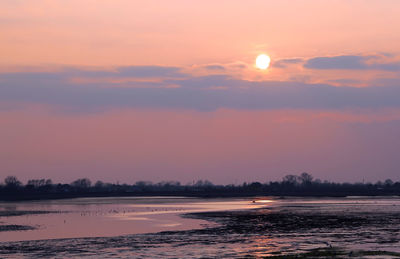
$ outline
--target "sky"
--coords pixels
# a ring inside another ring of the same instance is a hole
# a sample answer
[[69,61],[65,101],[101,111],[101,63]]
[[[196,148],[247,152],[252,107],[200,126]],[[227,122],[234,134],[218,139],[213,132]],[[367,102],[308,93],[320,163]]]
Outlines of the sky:
[[[284,175],[307,172],[320,179],[343,182],[373,182],[389,178],[400,182],[400,162],[398,158],[400,121],[400,0],[365,0],[321,1],[317,0],[187,1],[183,0],[153,1],[117,0],[109,1],[81,0],[2,0],[0,4],[0,182],[8,175],[14,175],[24,182],[29,179],[50,178],[57,182],[69,182],[82,177],[110,182],[162,181],[177,180],[183,183],[204,179],[221,184],[239,184],[243,182],[280,180]],[[271,65],[266,71],[255,67],[255,58],[262,53],[270,55]]]

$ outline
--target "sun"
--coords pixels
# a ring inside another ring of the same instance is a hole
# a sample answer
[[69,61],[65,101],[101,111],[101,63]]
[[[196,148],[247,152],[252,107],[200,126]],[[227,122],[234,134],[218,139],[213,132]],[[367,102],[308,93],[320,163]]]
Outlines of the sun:
[[263,70],[267,69],[269,67],[270,63],[271,60],[269,56],[265,54],[261,54],[257,56],[256,61],[256,67]]

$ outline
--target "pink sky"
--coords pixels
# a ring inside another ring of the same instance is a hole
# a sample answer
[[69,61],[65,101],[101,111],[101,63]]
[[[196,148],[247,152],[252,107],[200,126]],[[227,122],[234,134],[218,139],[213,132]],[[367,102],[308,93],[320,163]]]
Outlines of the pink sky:
[[[15,175],[24,181],[33,178],[47,178],[68,182],[80,177],[116,182],[178,180],[184,183],[205,178],[217,183],[240,183],[244,181],[266,181],[279,179],[286,174],[308,172],[319,178],[340,181],[353,181],[399,180],[400,163],[397,157],[400,127],[400,24],[400,2],[395,0],[367,1],[233,1],[93,1],[87,0],[43,1],[4,0],[0,4],[0,180],[9,175]],[[271,67],[265,72],[254,68],[255,57],[265,52],[272,57]]]

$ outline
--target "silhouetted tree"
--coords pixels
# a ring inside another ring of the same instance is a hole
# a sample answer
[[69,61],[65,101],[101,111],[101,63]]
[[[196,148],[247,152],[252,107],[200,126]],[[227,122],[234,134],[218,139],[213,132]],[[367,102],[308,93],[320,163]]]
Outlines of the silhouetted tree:
[[96,186],[94,187],[99,189],[104,187],[104,183],[101,181],[96,181],[95,185]]
[[29,181],[28,179],[27,186],[30,186],[34,188],[40,188],[45,186],[49,186],[52,185],[52,180],[50,179],[30,179]]
[[298,184],[298,179],[299,177],[295,175],[287,175],[283,177],[282,182],[289,185],[294,185]]
[[305,172],[304,172],[299,176],[301,177],[299,177],[302,184],[304,185],[311,184],[311,183],[313,180],[313,176]]
[[199,180],[195,182],[194,185],[195,186],[200,187],[211,186],[213,185],[212,182],[211,182],[208,180]]
[[20,186],[21,186],[22,183],[16,178],[18,177],[12,176],[7,176],[4,181],[4,182],[6,186],[6,187],[11,188],[16,188]]
[[91,185],[91,181],[89,179],[85,178],[80,178],[82,179],[78,179],[71,183],[72,186],[80,189],[85,189],[90,187]]
[[148,181],[138,181],[134,184],[141,187],[148,186],[152,185],[152,182]]
[[98,180],[92,188],[90,180],[86,178],[77,179],[70,184],[53,184],[50,179],[30,179],[23,188],[20,181],[14,176],[8,176],[4,181],[5,185],[0,185],[0,199],[5,200],[44,199],[94,196],[117,195],[129,196],[134,195],[166,195],[219,197],[224,196],[228,197],[237,196],[265,196],[269,195],[284,196],[343,196],[366,195],[400,195],[400,182],[393,183],[389,178],[383,182],[379,181],[375,183],[337,183],[326,181],[322,181],[318,179],[314,180],[311,174],[303,173],[299,176],[295,175],[288,175],[284,177],[281,182],[277,181],[266,183],[255,182],[238,185],[229,184],[227,185],[215,185],[207,180],[199,180],[185,185],[172,181],[166,181],[155,183],[144,181],[139,181],[134,185],[114,183],[104,183]]
[[384,185],[387,186],[392,186],[393,185],[393,181],[391,179],[387,179],[386,181],[385,179]]
[[253,191],[259,191],[261,190],[263,185],[259,182],[252,182],[252,183],[248,185],[248,188]]

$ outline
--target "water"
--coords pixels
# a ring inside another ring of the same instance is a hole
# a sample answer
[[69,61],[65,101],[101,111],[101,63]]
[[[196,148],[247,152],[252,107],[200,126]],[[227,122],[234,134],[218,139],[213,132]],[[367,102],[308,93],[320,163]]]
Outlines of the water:
[[[0,231],[0,242],[65,238],[96,237],[114,236],[131,234],[150,233],[172,230],[184,230],[200,228],[209,222],[199,219],[182,218],[178,215],[184,213],[244,209],[261,207],[261,204],[255,204],[243,199],[222,199],[207,200],[194,198],[174,197],[131,197],[113,198],[84,198],[60,200],[16,202],[10,203],[0,203],[0,226],[7,230],[7,226],[28,226],[34,228],[27,231]],[[17,212],[22,215],[14,216]]]
[[[28,256],[71,257],[75,256],[86,257],[126,258],[133,257],[178,257],[193,258],[208,257],[242,257],[246,256],[259,257],[303,253],[319,248],[340,249],[347,253],[352,253],[360,250],[373,252],[380,251],[400,253],[400,199],[396,197],[382,198],[367,198],[357,197],[326,199],[297,199],[257,198],[254,203],[252,199],[203,199],[176,197],[143,197],[141,198],[90,198],[50,201],[5,203],[0,204],[0,227],[3,226],[0,236],[0,256],[14,258]],[[15,231],[11,226],[26,226],[34,229]]]

